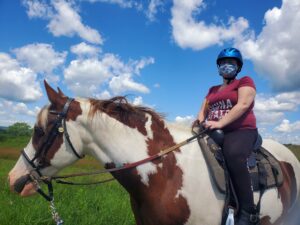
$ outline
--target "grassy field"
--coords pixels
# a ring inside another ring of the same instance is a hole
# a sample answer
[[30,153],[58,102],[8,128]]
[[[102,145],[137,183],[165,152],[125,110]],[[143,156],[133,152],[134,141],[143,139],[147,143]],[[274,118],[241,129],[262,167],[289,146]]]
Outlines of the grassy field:
[[[101,185],[83,186],[67,186],[54,183],[54,188],[55,204],[60,215],[66,223],[64,224],[81,225],[131,225],[135,224],[129,201],[129,197],[124,189],[115,181]],[[0,143],[0,225],[51,225],[55,224],[52,219],[48,202],[38,195],[28,198],[22,198],[15,194],[10,192],[7,180],[7,174],[14,165],[20,153],[21,146],[25,146],[29,138],[23,140],[13,141],[11,139],[10,143]],[[98,162],[90,158],[80,160],[80,161],[73,166],[64,170],[63,173],[84,172],[101,168]],[[108,174],[103,176],[78,178],[76,181],[91,181],[111,177]]]
[[[132,212],[131,212],[128,195],[122,187],[115,181],[97,186],[69,186],[54,184],[54,192],[57,209],[60,215],[64,219],[65,224],[80,225],[130,225],[135,224]],[[38,195],[28,198],[22,198],[10,192],[7,180],[7,174],[13,166],[20,154],[20,149],[27,144],[29,138],[22,138],[11,139],[5,142],[0,142],[0,221],[0,225],[53,225],[48,202]],[[98,162],[90,158],[87,158],[79,161],[73,166],[64,170],[63,173],[83,172],[101,168]],[[108,173],[107,175],[99,177],[84,177],[75,180],[77,181],[88,181],[111,177]],[[287,147],[291,149],[300,160],[300,146],[288,145]]]

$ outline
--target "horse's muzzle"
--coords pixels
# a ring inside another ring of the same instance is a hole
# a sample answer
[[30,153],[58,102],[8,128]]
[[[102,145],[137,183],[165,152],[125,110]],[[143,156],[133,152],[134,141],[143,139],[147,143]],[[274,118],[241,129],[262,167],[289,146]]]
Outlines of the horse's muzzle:
[[28,174],[26,175],[25,175],[17,179],[13,185],[13,190],[16,192],[20,194],[24,188],[26,184],[30,183],[31,182],[30,175]]

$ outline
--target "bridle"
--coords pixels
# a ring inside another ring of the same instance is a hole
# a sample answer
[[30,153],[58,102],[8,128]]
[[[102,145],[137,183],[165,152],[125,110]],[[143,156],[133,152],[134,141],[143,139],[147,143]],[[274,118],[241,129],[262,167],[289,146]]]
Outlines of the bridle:
[[[66,140],[75,156],[80,159],[84,157],[84,155],[82,156],[76,151],[70,139],[67,128],[66,123],[66,118],[70,105],[74,99],[72,98],[68,98],[63,108],[62,112],[50,111],[51,114],[57,115],[56,119],[52,128],[51,129],[47,138],[43,143],[37,150],[33,158],[31,160],[23,148],[21,152],[22,155],[32,168],[28,178],[35,183],[36,187],[36,191],[43,196],[46,200],[51,201],[53,200],[53,188],[51,178],[42,175],[41,170],[44,166],[46,156],[49,150],[53,144],[55,140],[60,133],[63,133]],[[39,181],[43,181],[48,187],[48,195],[40,188]],[[39,160],[40,156],[42,158]]]

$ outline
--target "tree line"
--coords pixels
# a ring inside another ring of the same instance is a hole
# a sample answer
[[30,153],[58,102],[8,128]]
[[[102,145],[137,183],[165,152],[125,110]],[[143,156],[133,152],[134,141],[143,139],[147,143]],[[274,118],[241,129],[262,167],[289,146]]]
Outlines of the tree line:
[[24,136],[29,137],[32,135],[32,130],[31,126],[24,122],[17,122],[6,128],[2,127],[0,130],[0,141],[2,141],[8,138]]

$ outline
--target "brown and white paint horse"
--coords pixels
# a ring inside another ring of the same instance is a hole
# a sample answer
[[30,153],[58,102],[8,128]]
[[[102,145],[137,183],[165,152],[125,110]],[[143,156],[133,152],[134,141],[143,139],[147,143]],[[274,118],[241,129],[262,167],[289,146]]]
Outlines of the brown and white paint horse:
[[[212,180],[198,143],[194,141],[158,159],[146,163],[135,168],[111,173],[129,193],[133,212],[138,225],[178,225],[182,224],[205,225],[220,225],[225,196],[219,192]],[[140,160],[155,154],[160,150],[164,149],[191,137],[190,128],[166,123],[161,116],[150,109],[143,107],[131,106],[123,97],[117,97],[111,100],[77,99],[71,103],[66,119],[66,124],[72,143],[80,155],[91,155],[109,168]],[[284,175],[284,183],[282,187],[267,190],[263,195],[261,213],[262,225],[279,225],[288,214],[291,208],[298,199],[300,184],[300,164],[293,154],[282,145],[271,140],[264,140],[263,146],[271,152],[281,163]],[[55,115],[48,112],[52,109],[61,112],[67,99],[59,89],[58,93],[45,83],[46,91],[51,104],[43,108],[37,118],[36,127],[31,140],[25,148],[27,155],[32,158],[51,128]],[[41,171],[43,175],[52,176],[62,169],[78,160],[71,149],[63,134],[59,134],[55,139],[46,156],[46,165]],[[20,156],[16,164],[9,174],[10,184],[12,191],[17,180],[28,174],[31,168],[24,156]],[[35,193],[34,183],[28,183],[20,192],[20,196],[27,196]],[[256,200],[259,193],[255,193]]]

